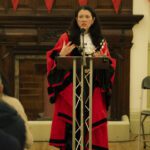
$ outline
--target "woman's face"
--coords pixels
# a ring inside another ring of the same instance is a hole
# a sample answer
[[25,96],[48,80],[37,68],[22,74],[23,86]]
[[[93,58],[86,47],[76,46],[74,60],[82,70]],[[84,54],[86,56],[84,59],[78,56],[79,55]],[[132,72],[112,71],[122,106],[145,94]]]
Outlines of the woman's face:
[[93,18],[91,12],[87,10],[80,10],[78,13],[78,15],[76,19],[78,25],[80,29],[82,28],[86,30],[87,32],[88,30],[94,22],[95,18]]

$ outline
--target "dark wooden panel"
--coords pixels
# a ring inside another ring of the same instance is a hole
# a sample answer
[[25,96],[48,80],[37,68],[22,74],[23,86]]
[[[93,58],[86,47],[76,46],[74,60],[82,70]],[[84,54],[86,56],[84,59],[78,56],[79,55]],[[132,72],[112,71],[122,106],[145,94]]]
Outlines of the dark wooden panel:
[[[116,75],[113,88],[113,95],[111,103],[111,118],[112,120],[116,120],[121,119],[121,116],[125,114],[129,115],[130,106],[129,105],[129,90],[130,84],[129,86],[130,78],[130,51],[132,44],[132,30],[126,28],[122,30],[116,29],[103,30],[105,31],[103,32],[107,39],[109,44],[109,48],[111,52],[111,55],[116,58],[117,62]],[[127,110],[128,108],[128,112]]]
[[[8,65],[8,68],[13,68],[14,60],[14,56],[19,55],[28,55],[33,54],[38,55],[45,54],[46,50],[50,49],[55,44],[58,39],[60,34],[66,30],[70,22],[71,18],[69,17],[45,17],[47,16],[41,17],[27,16],[23,18],[18,16],[19,17],[1,17],[1,23],[2,31],[0,35],[5,38],[1,44],[3,45],[2,47],[8,51],[10,56],[12,56],[8,64],[4,60],[3,63]],[[102,32],[106,39],[107,39],[112,56],[117,59],[117,63],[116,78],[114,86],[112,104],[111,115],[111,119],[115,120],[119,120],[123,114],[129,114],[129,84],[130,80],[129,76],[130,68],[130,49],[132,45],[132,28],[134,24],[140,20],[143,16],[131,16],[123,15],[115,16],[104,15],[100,16],[102,27]],[[11,74],[11,80],[14,76],[13,69],[7,69],[7,74]],[[30,69],[30,65],[26,67]],[[26,70],[26,72],[30,72],[30,70]],[[28,87],[30,85],[24,84]],[[30,34],[27,33],[31,30]],[[20,85],[22,88],[23,84]],[[59,25],[62,24],[62,26]],[[12,88],[13,90],[13,85]]]
[[18,84],[19,92],[19,99],[23,105],[28,116],[30,120],[34,120],[40,117],[39,114],[42,113],[43,113],[44,107],[44,103],[43,99],[44,95],[43,90],[45,87],[43,87],[44,85],[44,79],[42,74],[38,73],[37,74],[36,68],[36,64],[44,62],[45,64],[45,61],[40,59],[36,60],[31,58],[32,59],[27,59],[28,58],[24,59],[19,59],[19,86]]
[[[0,15],[4,14],[5,15],[27,15],[50,15],[54,16],[56,15],[60,16],[67,15],[67,16],[72,14],[74,9],[78,7],[79,5],[78,0],[55,0],[52,9],[52,11],[48,13],[45,5],[45,1],[43,0],[20,0],[19,3],[18,7],[16,11],[13,11],[12,4],[11,0],[1,0],[0,3],[0,10],[1,14]],[[114,8],[111,0],[88,0],[88,4],[97,10],[98,10],[99,14],[115,14]],[[132,14],[132,0],[122,0],[121,7],[120,6],[119,14]]]
[[63,9],[61,8],[66,9],[73,9],[73,8],[74,4],[73,6],[74,2],[75,1],[69,0],[62,0],[64,1],[60,0],[56,0],[54,4],[54,8],[57,9]]
[[[66,31],[69,25],[73,15],[74,9],[78,7],[78,0],[55,0],[53,6],[52,11],[48,13],[45,5],[44,0],[21,0],[19,5],[17,11],[13,11],[12,7],[11,0],[1,0],[0,7],[0,49],[2,53],[0,53],[0,66],[7,77],[11,87],[13,93],[15,93],[14,88],[14,69],[14,65],[15,57],[19,55],[45,55],[46,50],[47,50],[54,46],[59,37],[62,32]],[[115,13],[112,2],[111,0],[89,0],[88,3],[91,6],[96,10],[97,14],[100,18],[102,26],[102,32],[105,38],[107,39],[112,56],[116,58],[117,62],[116,79],[114,85],[112,102],[111,117],[112,120],[119,120],[123,114],[129,114],[129,99],[130,67],[130,49],[132,45],[132,27],[144,16],[136,15],[132,15],[132,0],[122,0],[121,6],[118,14]],[[22,95],[21,99],[23,99],[22,102],[27,110],[28,115],[32,118],[37,117],[37,114],[44,108],[38,106],[43,105],[41,99],[35,96],[31,95],[27,98],[26,96]],[[37,73],[37,77],[42,77],[41,83],[37,82],[32,83],[20,82],[19,89],[20,93],[36,92],[40,93],[39,85],[44,84],[43,74]],[[33,68],[35,61],[34,60],[28,64],[21,62],[21,66],[26,66],[27,69],[20,67],[21,76],[23,79],[27,77],[27,79],[33,81],[28,77],[35,71]],[[30,106],[29,102],[31,101],[31,106],[34,102],[32,100],[38,99],[39,104],[37,107],[36,110]],[[43,97],[42,92],[39,97]],[[30,111],[33,110],[34,114]],[[30,89],[29,91],[25,89]]]
[[8,83],[9,83],[10,93],[10,95],[14,95],[14,82],[11,81],[14,81],[14,75],[13,77],[14,71],[14,60],[12,56],[12,52],[10,51],[9,50],[6,46],[7,45],[0,44],[0,69]]
[[5,10],[6,6],[4,1],[0,1],[0,12],[6,11]]

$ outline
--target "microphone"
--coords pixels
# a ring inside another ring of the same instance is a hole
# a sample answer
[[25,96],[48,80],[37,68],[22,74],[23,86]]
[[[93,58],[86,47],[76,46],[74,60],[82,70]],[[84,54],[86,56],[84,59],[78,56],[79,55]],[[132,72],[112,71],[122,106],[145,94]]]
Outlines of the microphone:
[[83,66],[86,66],[86,62],[85,53],[84,40],[84,34],[86,30],[83,28],[80,29],[81,33],[81,41],[80,45],[81,43],[82,56],[82,62]]
[[84,46],[84,34],[86,30],[84,28],[80,28],[81,36],[81,41],[79,49],[80,52],[83,52]]
[[87,31],[83,28],[80,29],[82,35],[83,34],[85,33],[83,32]]

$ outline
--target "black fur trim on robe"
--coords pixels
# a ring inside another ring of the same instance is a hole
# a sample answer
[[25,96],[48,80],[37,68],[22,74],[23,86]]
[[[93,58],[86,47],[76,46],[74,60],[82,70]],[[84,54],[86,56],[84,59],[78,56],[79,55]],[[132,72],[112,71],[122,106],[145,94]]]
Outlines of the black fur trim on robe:
[[[53,94],[53,96],[51,96],[50,101],[51,103],[55,103],[57,95],[58,95],[58,93],[65,89],[71,82],[72,84],[72,71],[64,70],[57,69],[57,67],[56,67],[52,70],[51,70],[47,78],[48,78],[48,83],[49,81],[50,85],[48,88],[48,94]],[[55,51],[51,54],[51,58],[54,59],[55,59],[55,57],[59,56],[59,53]],[[65,77],[67,73],[70,73],[66,78]],[[56,84],[57,84],[57,86],[52,86]]]
[[111,79],[114,73],[114,70],[110,65],[108,69],[94,70],[94,73],[93,73],[95,77],[93,77],[97,79],[93,81],[94,85],[93,87],[99,87],[104,89],[105,91],[104,95],[103,95],[106,102],[106,107],[107,111],[110,104],[110,102],[112,95],[112,86]]
[[59,85],[54,87],[50,86],[48,89],[48,93],[51,94],[51,93],[55,94],[51,97],[50,102],[53,103],[54,103],[59,92],[60,92],[66,88],[71,82],[72,84],[72,73],[70,73],[70,75],[66,78],[64,78],[66,74],[67,72],[68,74],[68,72],[64,70],[59,70],[55,69],[49,74],[48,79],[48,80],[51,85],[55,84],[59,84]]

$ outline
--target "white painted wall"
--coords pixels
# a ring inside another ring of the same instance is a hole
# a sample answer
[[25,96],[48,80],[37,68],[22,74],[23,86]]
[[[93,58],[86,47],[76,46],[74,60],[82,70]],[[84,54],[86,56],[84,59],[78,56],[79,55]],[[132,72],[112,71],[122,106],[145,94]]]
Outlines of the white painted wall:
[[[150,38],[150,2],[147,0],[133,0],[133,14],[145,15],[144,16],[144,18],[137,24],[133,27],[133,46],[131,49],[131,55],[130,74],[130,114],[131,126],[131,130],[133,130],[133,132],[137,132],[136,128],[135,127],[135,121],[138,128],[137,120],[138,121],[140,109],[141,103],[140,105],[141,87],[141,82],[144,77],[148,74],[148,42]],[[143,102],[144,103],[142,107],[145,108],[147,104],[147,95],[145,92]]]
[[[148,55],[148,75],[150,75],[150,18],[149,20],[149,42]],[[150,107],[150,89],[148,92],[148,101],[149,99],[148,104],[149,109]],[[149,7],[149,19],[150,17],[150,5]],[[150,1],[150,0],[149,0],[149,1]]]

